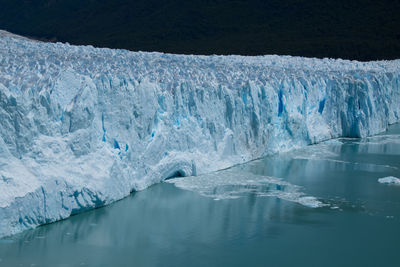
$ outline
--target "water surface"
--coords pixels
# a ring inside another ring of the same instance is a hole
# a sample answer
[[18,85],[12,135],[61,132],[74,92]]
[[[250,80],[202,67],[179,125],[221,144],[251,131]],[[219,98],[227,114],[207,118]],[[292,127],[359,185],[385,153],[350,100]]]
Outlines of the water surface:
[[379,178],[390,176],[400,177],[400,125],[395,125],[387,132],[379,136],[363,139],[341,139],[287,153],[269,157],[219,172],[202,176],[173,179],[136,193],[125,199],[107,207],[91,211],[5,239],[0,240],[0,266],[364,266],[400,266],[400,186],[377,183]]

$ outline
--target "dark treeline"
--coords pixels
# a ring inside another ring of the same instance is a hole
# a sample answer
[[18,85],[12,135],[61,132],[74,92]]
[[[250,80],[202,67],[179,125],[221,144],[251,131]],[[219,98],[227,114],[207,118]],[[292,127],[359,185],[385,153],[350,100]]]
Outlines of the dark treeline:
[[342,58],[364,60],[391,59],[400,58],[400,0],[0,0],[0,28],[19,34],[44,40],[68,42],[74,44],[91,44],[98,47],[123,48],[135,51],[157,51],[190,54],[233,54],[252,55],[271,54]]

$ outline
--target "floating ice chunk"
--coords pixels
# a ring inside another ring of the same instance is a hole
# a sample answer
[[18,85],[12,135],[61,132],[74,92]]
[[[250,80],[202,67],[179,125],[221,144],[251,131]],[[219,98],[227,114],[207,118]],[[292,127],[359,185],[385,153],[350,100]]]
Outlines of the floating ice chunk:
[[378,179],[378,182],[381,183],[385,184],[400,185],[400,179],[392,176],[388,176],[390,177],[386,177]]
[[302,205],[312,208],[317,208],[327,206],[330,204],[326,204],[320,201],[316,198],[312,196],[306,196],[304,197],[300,197],[297,202]]

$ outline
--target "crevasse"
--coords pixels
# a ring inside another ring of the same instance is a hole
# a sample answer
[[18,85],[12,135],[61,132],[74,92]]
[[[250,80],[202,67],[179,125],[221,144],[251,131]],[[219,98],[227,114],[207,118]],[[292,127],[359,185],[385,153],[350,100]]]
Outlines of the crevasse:
[[81,211],[111,203],[128,195],[131,191],[140,190],[170,177],[195,175],[225,168],[270,154],[295,148],[342,136],[363,137],[384,131],[388,125],[400,121],[400,61],[358,62],[354,61],[277,56],[244,57],[240,56],[190,56],[137,52],[37,42],[0,31],[0,237],[64,218]]

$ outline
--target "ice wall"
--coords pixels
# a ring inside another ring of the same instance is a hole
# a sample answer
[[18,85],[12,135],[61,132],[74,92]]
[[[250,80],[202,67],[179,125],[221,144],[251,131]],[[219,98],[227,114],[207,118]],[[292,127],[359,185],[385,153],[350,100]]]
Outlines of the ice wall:
[[251,57],[233,56],[189,56],[136,52],[37,42],[18,37],[5,32],[0,33],[0,237],[64,218],[81,211],[113,202],[126,196],[133,190],[140,190],[170,177],[195,175],[225,168],[273,153],[307,145],[328,139],[343,136],[357,137],[371,135],[385,130],[388,124],[400,121],[400,60],[362,63],[353,61],[274,56]]

